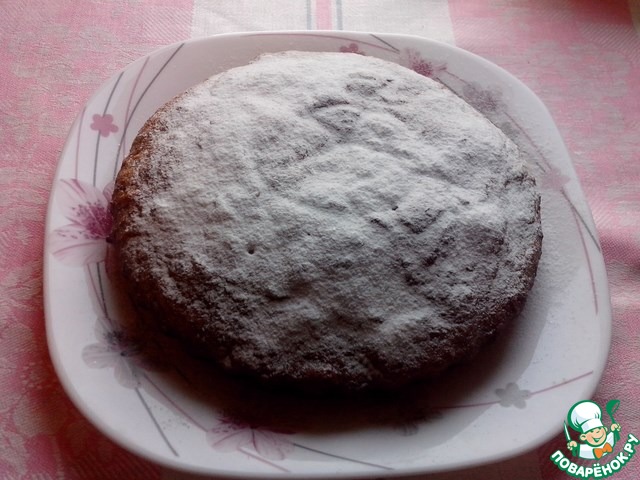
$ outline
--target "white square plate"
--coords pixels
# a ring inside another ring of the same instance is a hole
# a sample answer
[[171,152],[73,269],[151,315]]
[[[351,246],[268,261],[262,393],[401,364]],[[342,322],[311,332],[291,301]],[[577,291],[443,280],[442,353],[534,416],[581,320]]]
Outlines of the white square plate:
[[[576,402],[591,396],[603,371],[610,342],[611,311],[605,269],[593,221],[562,139],[543,103],[524,85],[505,71],[483,59],[454,47],[411,36],[342,32],[267,32],[223,35],[171,45],[134,62],[104,84],[88,102],[71,129],[59,165],[50,200],[45,251],[45,290],[48,339],[52,358],[65,389],[78,407],[102,432],[126,448],[160,464],[191,472],[243,478],[381,476],[450,470],[503,459],[535,447],[561,431],[566,412]],[[505,333],[473,362],[414,392],[412,398],[392,399],[344,410],[319,399],[288,400],[278,397],[255,397],[251,391],[212,377],[203,391],[191,377],[187,381],[174,370],[153,369],[138,360],[138,349],[121,331],[123,311],[116,289],[106,275],[109,187],[137,131],[155,110],[175,95],[215,73],[250,62],[261,53],[289,50],[350,51],[394,61],[440,81],[478,108],[515,141],[528,156],[541,188],[544,241],[538,275],[524,312]],[[249,416],[244,419],[229,412],[232,405]],[[288,419],[279,429],[278,419]]]

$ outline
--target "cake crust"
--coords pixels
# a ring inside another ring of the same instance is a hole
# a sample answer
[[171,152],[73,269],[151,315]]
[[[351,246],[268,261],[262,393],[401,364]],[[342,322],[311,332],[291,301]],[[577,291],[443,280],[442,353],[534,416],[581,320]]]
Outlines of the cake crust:
[[226,71],[187,91],[160,109],[142,128],[118,176],[112,202],[114,225],[112,237],[124,282],[138,312],[228,370],[299,388],[354,390],[395,387],[436,374],[471,357],[521,310],[534,280],[541,249],[540,200],[533,177],[515,145],[497,127],[445,87],[396,64],[355,54],[287,52],[264,56],[250,65]]

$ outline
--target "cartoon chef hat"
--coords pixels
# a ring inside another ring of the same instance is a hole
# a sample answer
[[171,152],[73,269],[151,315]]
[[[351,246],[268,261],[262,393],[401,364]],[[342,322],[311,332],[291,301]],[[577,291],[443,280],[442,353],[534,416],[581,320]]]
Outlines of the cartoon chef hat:
[[603,427],[603,424],[601,420],[602,414],[602,410],[596,403],[589,401],[582,401],[575,404],[569,412],[567,421],[573,429],[584,434],[595,428]]

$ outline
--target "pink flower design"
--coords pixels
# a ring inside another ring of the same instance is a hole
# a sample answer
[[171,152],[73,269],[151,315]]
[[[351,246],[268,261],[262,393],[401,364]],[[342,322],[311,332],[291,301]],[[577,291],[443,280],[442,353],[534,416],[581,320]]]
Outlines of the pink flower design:
[[339,51],[343,53],[353,53],[361,55],[365,55],[365,53],[359,49],[359,47],[357,43],[353,42],[348,45],[340,47]]
[[463,89],[463,95],[467,102],[473,106],[482,113],[487,114],[504,110],[504,106],[501,97],[501,93],[498,89],[482,88],[474,83],[468,83]]
[[103,261],[106,257],[107,244],[106,239],[110,233],[112,225],[112,219],[108,209],[113,189],[113,183],[111,183],[102,191],[89,184],[76,179],[61,180],[61,186],[59,192],[59,202],[64,215],[71,223],[54,230],[51,240],[51,247],[54,256],[63,263],[76,266]]
[[139,369],[145,365],[142,358],[142,350],[137,342],[125,334],[122,330],[107,329],[102,325],[106,324],[106,320],[98,322],[98,334],[99,342],[86,346],[82,352],[82,358],[89,367],[96,368],[113,368],[115,377],[119,384],[128,388],[135,388],[140,386]]
[[504,407],[514,406],[519,409],[523,409],[526,408],[526,400],[530,398],[533,394],[528,390],[521,390],[516,383],[511,382],[504,388],[500,388],[495,390],[496,395],[500,398],[499,404]]
[[112,133],[118,132],[118,128],[113,122],[113,116],[110,114],[106,114],[102,115],[98,114],[94,114],[92,118],[93,120],[92,124],[90,125],[90,129],[98,131],[100,135],[104,137],[108,137]]
[[406,65],[417,73],[430,78],[437,78],[440,74],[442,72],[446,71],[446,64],[442,63],[436,63],[425,60],[418,51],[411,49],[405,49],[401,57]]
[[210,429],[207,433],[207,440],[211,447],[220,452],[229,452],[240,451],[246,453],[247,448],[257,453],[260,457],[271,460],[284,460],[294,449],[294,444],[288,439],[284,433],[278,433],[243,423],[234,421],[229,418],[225,417],[220,419],[217,425]]

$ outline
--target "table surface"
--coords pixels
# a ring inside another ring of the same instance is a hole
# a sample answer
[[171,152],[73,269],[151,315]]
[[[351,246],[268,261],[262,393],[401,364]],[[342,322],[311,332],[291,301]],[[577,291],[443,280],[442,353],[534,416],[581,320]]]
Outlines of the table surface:
[[[91,0],[3,0],[0,7],[0,207],[0,478],[69,479],[157,478],[180,479],[193,477],[158,467],[120,448],[97,431],[73,406],[56,378],[46,346],[42,285],[44,222],[51,182],[69,128],[85,102],[104,80],[136,59],[161,46],[185,39],[229,32],[264,30],[350,30],[413,34],[452,44],[480,55],[511,72],[531,88],[548,107],[569,149],[594,217],[608,273],[613,307],[613,338],[608,365],[593,399],[599,406],[614,398],[621,401],[616,419],[625,432],[640,434],[640,189],[640,0],[223,0],[149,0],[141,1]],[[422,476],[426,479],[569,479],[548,457],[566,444],[560,425],[557,436],[536,450],[506,461],[458,472]],[[640,479],[640,459],[633,458],[611,478]]]

